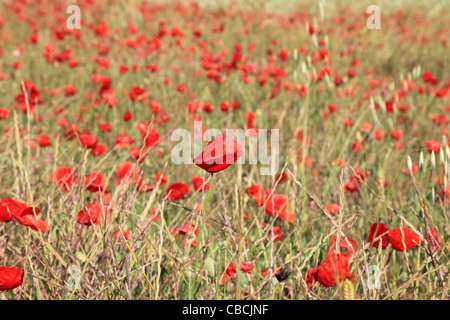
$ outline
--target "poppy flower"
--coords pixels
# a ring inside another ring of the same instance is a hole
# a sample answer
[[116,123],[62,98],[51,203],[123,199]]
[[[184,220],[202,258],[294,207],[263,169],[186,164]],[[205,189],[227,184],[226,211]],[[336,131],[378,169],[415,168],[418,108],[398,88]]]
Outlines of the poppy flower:
[[[133,162],[129,161],[125,161],[125,162],[120,163],[115,170],[115,172],[118,176],[118,180],[116,181],[116,185],[119,185],[120,183],[127,182],[131,180],[137,180],[139,173],[139,169],[136,169],[136,164]],[[132,178],[133,174],[134,172],[134,178]]]
[[420,237],[413,231],[406,227],[398,228],[389,231],[388,234],[390,242],[394,250],[399,251],[404,251],[409,252],[409,249],[416,246],[420,243]]
[[427,240],[429,244],[429,246],[428,246],[431,252],[433,252],[437,250],[440,246],[442,246],[443,241],[441,237],[439,235],[436,229],[431,229],[431,236],[429,235],[427,236]]
[[158,182],[162,185],[166,185],[168,183],[169,179],[169,178],[161,173],[157,173],[155,177],[155,180],[157,184]]
[[0,222],[8,222],[12,220],[12,215],[16,215],[24,209],[28,207],[25,203],[21,203],[15,200],[11,199],[3,199],[1,200],[0,201]]
[[392,130],[390,133],[391,138],[395,140],[401,140],[403,136],[403,132],[400,130]]
[[265,194],[265,190],[259,185],[255,184],[246,189],[246,194],[250,197],[255,197],[259,195],[263,195]]
[[274,226],[268,233],[268,236],[269,240],[274,241],[282,241],[283,239],[283,237],[280,228],[278,226]]
[[276,217],[282,220],[287,220],[292,223],[294,219],[294,214],[287,209],[288,200],[287,197],[281,194],[275,194],[270,195],[263,201],[266,203],[265,208],[266,212],[269,216]]
[[426,141],[426,145],[429,153],[435,152],[433,153],[437,154],[439,152],[440,148],[441,147],[439,142],[437,141],[432,140],[430,141]]
[[377,140],[381,140],[386,136],[385,132],[379,129],[376,129],[374,132],[375,139]]
[[278,174],[275,178],[275,182],[279,183],[279,184],[287,180],[287,176],[288,177],[286,173],[284,172],[280,174]]
[[108,209],[99,202],[92,202],[87,205],[85,209],[79,211],[77,220],[79,224],[83,224],[87,226],[94,225],[104,224],[108,221],[110,217],[110,213]]
[[326,206],[325,207],[325,211],[326,211],[331,215],[338,214],[340,209],[339,205],[335,204],[336,203],[332,203]]
[[220,133],[214,140],[210,141],[204,150],[197,156],[192,160],[196,165],[208,172],[213,173],[219,172],[227,168],[233,164],[237,159],[243,155],[242,147],[232,139]]
[[[226,270],[222,271],[222,272],[219,278],[219,284],[223,286],[227,283],[229,279],[232,279],[236,277],[236,271],[235,264],[231,261]],[[244,273],[250,274],[252,269],[253,263],[252,261],[247,261],[240,264],[240,270]]]
[[152,146],[159,141],[160,137],[159,133],[155,130],[156,129],[151,128],[149,130],[142,135],[142,139],[141,139],[144,144],[146,149],[148,149]]
[[[341,254],[345,257],[351,257],[352,254],[357,250],[357,246],[356,241],[352,238],[348,236],[348,237],[345,238],[341,237],[340,240],[340,254]],[[330,250],[334,251],[335,249],[336,251],[336,241],[337,237],[336,235],[332,237],[330,244]]]
[[22,268],[16,267],[0,266],[0,291],[9,290],[14,289],[22,285],[24,276],[24,269]]
[[28,207],[26,208],[25,208],[19,212],[12,214],[12,218],[22,225],[30,227],[31,229],[35,231],[46,232],[50,230],[50,229],[46,222],[42,220],[35,217],[35,215],[37,216],[40,212],[39,208]]
[[206,183],[206,179],[205,179],[202,177],[193,177],[192,180],[194,187],[195,191],[202,191],[209,190],[210,186],[210,185]]
[[113,144],[113,146],[115,146],[118,148],[126,148],[130,146],[131,144],[135,142],[135,139],[132,139],[128,134],[123,132],[119,132],[118,136],[117,136],[116,140]]
[[305,281],[308,287],[312,287],[315,281],[314,274],[314,269],[312,268],[305,273]]
[[93,156],[97,157],[102,155],[108,151],[108,147],[106,146],[101,143],[97,143],[94,148],[91,149],[91,152]]
[[[371,226],[368,238],[368,242],[372,243],[370,247],[372,247],[378,248],[381,240],[382,245],[382,249],[386,249],[387,246],[389,241],[388,233],[386,233],[390,230],[388,228],[385,224],[381,223],[375,223],[371,225]],[[383,235],[381,238],[373,242],[373,244],[372,241],[377,238],[382,235]]]
[[359,188],[357,184],[352,181],[348,181],[343,187],[344,192],[348,191],[351,192],[358,192],[359,190]]
[[86,189],[92,192],[104,191],[107,187],[108,186],[107,179],[102,173],[97,171],[93,171],[93,172],[85,176],[85,185]]
[[227,269],[222,272],[219,278],[219,284],[223,286],[224,285],[229,281],[227,280],[234,278],[236,275],[236,271],[234,263],[231,262],[228,266]]
[[[120,240],[122,237],[122,233],[118,228],[114,233],[113,238],[117,240]],[[124,240],[129,239],[129,238],[131,234],[131,230],[126,230],[128,231],[123,232],[123,238],[126,239]]]
[[165,197],[170,200],[180,200],[184,198],[189,192],[189,187],[187,184],[181,183],[175,183],[170,185],[166,192],[166,193]]
[[98,141],[98,138],[88,133],[82,133],[79,137],[79,141],[81,145],[85,148],[94,148]]
[[331,251],[327,255],[325,261],[315,269],[312,273],[314,279],[326,287],[331,287],[336,285],[338,280],[340,282],[353,276],[348,272],[349,270],[348,258],[343,256],[342,254],[337,254]]
[[60,167],[56,169],[56,171],[51,176],[53,182],[57,185],[65,192],[69,191],[69,190],[74,184],[78,183],[78,180],[75,175],[74,171],[72,167]]

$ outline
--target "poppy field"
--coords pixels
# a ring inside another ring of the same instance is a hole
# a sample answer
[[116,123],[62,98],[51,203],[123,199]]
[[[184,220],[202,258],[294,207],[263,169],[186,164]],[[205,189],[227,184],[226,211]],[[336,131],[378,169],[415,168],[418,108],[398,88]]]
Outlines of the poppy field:
[[[445,300],[449,299],[450,121],[450,1],[411,1],[279,0],[255,1],[152,1],[86,0],[73,2],[56,0],[4,0],[0,5],[0,300]],[[240,132],[242,140],[230,134]]]

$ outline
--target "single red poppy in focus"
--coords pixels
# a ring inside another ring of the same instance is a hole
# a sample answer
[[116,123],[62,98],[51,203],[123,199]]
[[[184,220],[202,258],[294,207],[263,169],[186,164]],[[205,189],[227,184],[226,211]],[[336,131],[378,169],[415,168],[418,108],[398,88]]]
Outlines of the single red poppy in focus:
[[234,164],[237,159],[243,155],[242,147],[236,142],[232,139],[220,133],[215,139],[209,142],[204,150],[197,156],[193,159],[193,163],[208,172],[213,173],[219,172],[225,169]]
[[24,269],[22,268],[16,267],[0,266],[0,291],[9,290],[14,289],[22,285],[24,276]]
[[417,246],[420,242],[420,237],[413,231],[406,227],[401,227],[403,228],[398,228],[391,230],[388,234],[390,242],[394,250],[399,251],[404,251],[408,252],[410,248]]
[[[375,223],[371,225],[371,226],[368,238],[368,242],[372,243],[371,246],[372,247],[378,248],[380,244],[380,240],[382,244],[382,249],[386,249],[387,245],[388,245],[389,239],[388,233],[389,229],[385,224],[381,223]],[[382,236],[381,238],[375,241],[372,241],[378,237]]]

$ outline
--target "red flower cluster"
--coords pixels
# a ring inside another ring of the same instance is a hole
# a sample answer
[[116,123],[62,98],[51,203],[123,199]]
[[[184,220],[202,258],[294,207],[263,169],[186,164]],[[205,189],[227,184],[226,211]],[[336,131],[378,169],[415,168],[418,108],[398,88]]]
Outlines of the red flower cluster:
[[398,228],[391,230],[384,224],[380,223],[375,223],[371,225],[371,226],[368,238],[368,242],[370,242],[372,247],[378,248],[381,244],[381,249],[386,249],[387,245],[390,243],[393,249],[397,251],[404,251],[408,252],[410,248],[417,246],[421,240],[419,236],[414,232],[408,228],[404,227]]

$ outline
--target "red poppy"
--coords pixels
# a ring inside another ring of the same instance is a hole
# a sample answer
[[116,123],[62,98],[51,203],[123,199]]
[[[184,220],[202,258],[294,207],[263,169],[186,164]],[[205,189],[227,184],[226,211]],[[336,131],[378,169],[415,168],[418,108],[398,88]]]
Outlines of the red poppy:
[[210,141],[205,149],[197,156],[193,159],[193,163],[210,173],[220,172],[233,164],[243,153],[241,146],[232,139],[220,133],[214,140]]
[[274,226],[268,233],[268,236],[269,240],[274,241],[282,241],[283,239],[283,237],[280,228],[278,226]]
[[348,258],[343,256],[344,255],[333,253],[335,252],[329,251],[324,262],[315,269],[312,273],[314,279],[326,287],[331,287],[336,285],[338,280],[339,284],[340,282],[353,276],[352,274],[348,272],[349,270]]
[[158,182],[162,185],[166,185],[168,183],[169,179],[169,178],[161,173],[157,173],[155,177],[155,180],[157,184]]
[[[236,270],[234,262],[230,262],[226,270],[222,271],[222,272],[219,278],[219,284],[223,286],[227,283],[229,279],[232,279],[236,277]],[[244,273],[250,274],[252,269],[253,263],[252,261],[247,261],[240,264],[240,270]]]
[[400,130],[392,130],[390,134],[391,138],[395,140],[401,140],[403,136],[403,132]]
[[98,141],[98,138],[95,136],[88,133],[82,133],[79,137],[79,141],[81,145],[85,148],[94,148]]
[[117,240],[120,240],[122,236],[123,233],[123,239],[127,239],[129,238],[131,234],[131,230],[128,230],[124,232],[120,232],[122,231],[118,229],[114,232],[113,238]]
[[223,286],[224,285],[225,285],[227,281],[231,278],[234,278],[236,275],[236,271],[234,263],[231,262],[228,266],[227,269],[222,272],[219,278],[219,284]]
[[[388,231],[389,231],[388,227],[385,224],[381,223],[375,223],[371,225],[371,226],[368,238],[368,242],[372,243],[371,245],[373,247],[378,248],[380,244],[380,240],[382,244],[382,249],[386,249],[387,246],[389,241]],[[381,238],[373,242],[374,243],[371,242],[375,239],[379,237],[379,236],[383,236]]]
[[440,148],[441,147],[439,142],[437,141],[432,140],[430,141],[426,141],[426,145],[429,153],[434,152],[436,155],[439,152]]
[[246,194],[250,197],[255,197],[259,195],[261,196],[265,195],[265,190],[259,185],[255,184],[250,187],[246,189]]
[[113,146],[115,146],[118,148],[125,148],[129,147],[129,145],[135,142],[135,139],[132,139],[128,134],[123,132],[119,132],[118,136],[117,136],[116,140],[113,144]]
[[399,251],[404,251],[408,252],[410,248],[417,246],[420,242],[420,237],[413,231],[406,227],[398,228],[392,230],[388,232],[389,239],[392,246],[394,250]]
[[375,139],[377,140],[381,140],[386,136],[385,132],[379,129],[376,129],[374,132]]
[[12,215],[16,215],[24,209],[28,207],[25,203],[21,203],[15,200],[11,199],[3,199],[1,200],[0,201],[0,222],[8,222],[12,220]]
[[308,287],[312,287],[315,281],[314,274],[314,269],[312,268],[305,273],[305,281]]
[[287,176],[288,177],[286,173],[284,172],[282,173],[277,175],[275,179],[275,183],[276,182],[279,184],[287,180]]
[[193,177],[192,180],[194,187],[195,191],[202,191],[209,190],[210,188],[210,186],[203,177]]
[[22,285],[24,276],[24,269],[22,268],[16,267],[0,266],[0,291],[9,290],[14,289]]
[[108,209],[99,202],[92,202],[87,205],[85,209],[79,211],[78,214],[78,220],[77,218],[78,223],[88,226],[92,225],[104,224],[108,221],[110,217],[110,213]]
[[294,219],[294,214],[287,209],[288,200],[286,196],[279,194],[274,193],[264,200],[266,203],[265,208],[266,212],[269,216],[276,217],[282,220],[287,220],[292,223]]
[[330,204],[325,207],[325,211],[326,211],[331,215],[338,214],[340,209],[339,205],[335,204],[336,203],[332,203]]
[[101,143],[97,143],[94,148],[91,149],[91,152],[93,156],[97,157],[102,155],[108,151],[108,147],[104,145]]
[[187,184],[181,183],[175,183],[171,185],[170,185],[166,192],[166,196],[165,197],[170,200],[179,200],[184,198],[189,192],[189,187]]
[[[340,237],[340,254],[341,254],[345,257],[349,257],[357,250],[357,246],[356,241],[352,238],[348,236],[347,238]],[[330,244],[330,251],[335,251],[336,249],[336,241],[337,237],[336,235],[332,237]]]
[[97,171],[93,171],[93,172],[85,176],[85,185],[86,189],[92,192],[104,191],[107,187],[108,186],[107,179],[102,173]]
[[160,137],[159,133],[154,129],[153,128],[149,128],[148,131],[143,134],[141,139],[144,144],[146,149],[150,148],[152,146],[159,141]]
[[[129,161],[125,161],[125,162],[120,163],[115,170],[115,172],[118,176],[118,180],[116,181],[116,185],[119,185],[120,183],[127,182],[131,180],[137,180],[137,178],[139,174],[139,169],[136,169],[136,164],[133,162]],[[134,174],[134,179],[133,176],[133,172]]]
[[22,225],[30,227],[31,229],[35,231],[46,232],[50,229],[46,222],[40,219],[36,218],[36,216],[40,214],[40,209],[38,208],[28,207],[28,206],[19,212],[12,213],[12,218]]
[[427,240],[429,244],[428,248],[429,248],[431,252],[433,252],[437,250],[438,248],[442,246],[443,241],[441,237],[439,235],[436,229],[431,229],[431,236],[429,235],[427,236]]
[[69,191],[69,190],[74,184],[78,183],[78,180],[75,175],[74,171],[72,167],[60,167],[56,169],[55,173],[51,175],[53,182],[57,185],[65,192]]

